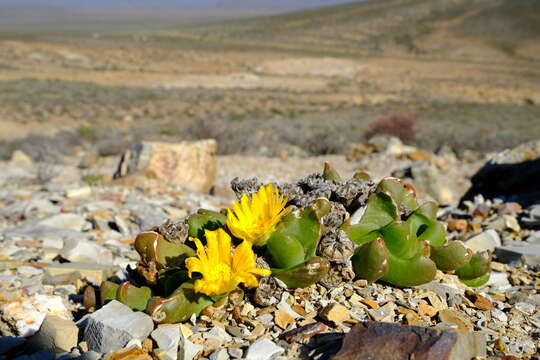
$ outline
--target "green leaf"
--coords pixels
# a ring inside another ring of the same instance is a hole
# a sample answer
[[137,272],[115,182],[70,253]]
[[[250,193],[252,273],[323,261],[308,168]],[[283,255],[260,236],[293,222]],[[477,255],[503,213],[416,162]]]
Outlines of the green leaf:
[[404,186],[401,180],[394,178],[384,178],[379,184],[376,191],[382,192],[388,195],[392,198],[399,209],[405,207],[411,211],[415,210],[418,206],[418,205],[414,191]]
[[365,235],[378,230],[392,222],[398,219],[398,216],[396,207],[390,196],[384,193],[374,193],[369,197],[365,212],[363,208],[357,211],[364,211],[364,212],[359,222],[355,224],[351,224],[351,219],[354,219],[359,216],[358,212],[352,215],[350,219],[340,227],[345,231],[350,239],[357,244],[360,245],[366,241]]
[[464,284],[470,287],[478,287],[483,285],[488,282],[490,277],[490,273],[489,272],[485,274],[476,278],[470,279],[460,279]]
[[411,259],[402,259],[395,256],[390,252],[389,255],[389,272],[380,279],[391,284],[402,287],[407,286],[414,286],[426,283],[432,281],[434,278],[437,270],[434,262],[430,259],[422,255],[416,257]]
[[140,288],[130,284],[129,282],[125,282],[117,288],[116,299],[129,307],[134,310],[142,311],[146,309],[147,304],[152,294],[150,288],[146,287],[140,287]]
[[424,247],[422,242],[418,240],[414,234],[410,230],[410,224],[402,221],[397,221],[389,224],[381,229],[380,232],[388,249],[394,256],[405,259],[410,259],[419,255],[422,253]]
[[456,275],[462,280],[470,280],[481,277],[490,271],[491,258],[488,252],[484,252],[480,253],[474,253],[468,263],[461,267],[456,270]]
[[209,297],[203,294],[195,292],[193,286],[194,286],[192,282],[185,282],[168,298],[153,297],[149,300],[146,311],[153,319],[156,323],[175,323],[187,321],[194,314],[199,315],[202,310],[208,306],[214,303]]
[[159,270],[160,269],[178,267],[182,267],[186,258],[189,257],[195,256],[195,251],[190,247],[184,244],[173,243],[166,240],[159,234],[155,232],[145,232],[138,235],[135,241],[135,248],[140,255],[142,260],[146,263],[155,262]]
[[325,258],[315,257],[290,269],[285,270],[281,269],[272,269],[272,274],[286,284],[290,288],[304,288],[317,282],[327,274],[330,266],[329,262]]
[[371,242],[363,245],[358,248],[351,259],[354,271],[356,276],[371,281],[375,281],[381,278],[389,272],[389,265],[388,261],[389,255],[388,251],[382,238],[379,238]]
[[272,267],[280,269],[288,269],[304,262],[306,258],[305,250],[302,244],[294,237],[280,233],[274,233],[267,242],[266,249],[266,257]]
[[327,214],[330,208],[329,200],[325,199],[318,199],[315,203],[301,210],[297,210],[285,216],[278,225],[276,229],[269,237],[266,244],[266,253],[271,266],[280,269],[288,269],[298,265],[315,256],[317,248],[321,235],[321,218]]
[[205,230],[209,230],[211,231],[216,230],[225,226],[227,221],[226,215],[210,210],[200,209],[197,214],[191,215],[188,219],[189,230],[188,233],[189,236],[203,240],[205,239]]
[[342,181],[341,177],[333,167],[327,162],[325,162],[322,177],[323,175],[323,179],[335,182],[340,182]]
[[106,280],[101,283],[100,288],[100,300],[101,306],[103,306],[108,302],[116,299],[117,289],[118,291],[119,285],[117,284]]
[[464,246],[462,242],[458,241],[453,241],[443,246],[431,246],[431,253],[430,257],[436,264],[438,269],[445,271],[452,271],[457,269],[467,264],[470,260],[472,256],[472,251]]

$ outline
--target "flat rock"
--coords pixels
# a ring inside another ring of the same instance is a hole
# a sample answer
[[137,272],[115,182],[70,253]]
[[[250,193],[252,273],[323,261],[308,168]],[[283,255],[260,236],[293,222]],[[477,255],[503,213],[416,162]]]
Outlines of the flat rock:
[[213,184],[216,176],[216,154],[217,144],[214,139],[191,142],[187,141],[178,143],[144,142],[135,145],[123,154],[114,177],[118,178],[139,170],[150,176],[171,184],[181,185],[198,192],[208,192]]
[[524,246],[509,246],[497,247],[495,250],[495,254],[499,262],[510,264],[514,264],[523,261],[528,265],[534,266],[540,264],[540,244],[524,244]]
[[475,252],[479,252],[483,251],[488,250],[493,252],[496,247],[501,247],[501,240],[497,232],[493,229],[489,229],[479,234],[475,235],[466,241],[465,240],[465,245]]
[[71,262],[93,263],[102,264],[113,264],[113,255],[111,251],[103,246],[93,241],[82,239],[66,239],[63,248],[60,252],[60,255]]
[[486,341],[484,335],[477,333],[462,333],[451,330],[444,330],[388,323],[366,321],[355,325],[345,337],[340,351],[333,358],[334,360],[373,359],[398,360],[418,359],[427,360],[457,360],[470,359],[477,356],[485,356]]
[[121,349],[132,339],[143,340],[150,334],[154,327],[152,319],[143,312],[134,312],[127,306],[117,301],[113,300],[99,310],[90,315],[84,333],[84,339],[87,343],[90,350],[104,353]]
[[42,220],[39,223],[39,225],[42,225],[60,229],[66,229],[78,231],[82,230],[83,226],[86,222],[86,219],[82,216],[77,214],[69,213],[61,213]]
[[115,268],[114,266],[91,263],[85,263],[73,262],[71,263],[54,263],[44,268],[45,275],[50,276],[67,275],[65,274],[79,273],[80,277],[89,279],[92,283],[99,284],[114,274]]
[[249,346],[246,356],[245,360],[268,360],[284,352],[284,349],[276,344],[270,340],[265,338],[260,338]]

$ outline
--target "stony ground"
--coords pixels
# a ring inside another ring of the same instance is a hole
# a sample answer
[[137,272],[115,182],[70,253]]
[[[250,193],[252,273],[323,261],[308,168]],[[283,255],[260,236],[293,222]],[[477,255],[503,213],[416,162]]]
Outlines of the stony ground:
[[[470,340],[456,356],[471,354],[494,359],[537,358],[540,345],[540,282],[539,278],[540,206],[524,208],[515,203],[492,202],[479,197],[458,210],[456,201],[469,185],[468,178],[483,163],[481,159],[458,159],[450,153],[435,154],[414,152],[392,154],[388,151],[364,156],[335,157],[274,159],[251,157],[218,157],[218,173],[213,195],[195,193],[178,186],[167,186],[153,178],[143,182],[109,181],[118,159],[101,159],[89,169],[83,155],[66,159],[63,165],[31,163],[23,157],[0,164],[0,334],[0,359],[144,359],[235,359],[328,358],[339,350],[343,337],[356,323],[369,320],[458,330]],[[413,288],[398,288],[362,280],[314,285],[307,289],[285,290],[277,283],[263,283],[269,292],[262,298],[249,289],[232,293],[227,303],[183,324],[156,327],[147,315],[133,312],[120,303],[113,302],[97,311],[91,307],[89,288],[109,277],[126,278],[126,267],[135,265],[139,257],[131,245],[136,234],[169,219],[181,218],[201,208],[216,209],[228,206],[232,198],[225,185],[234,177],[258,176],[267,181],[289,181],[320,169],[324,161],[331,161],[344,176],[358,169],[371,170],[375,179],[396,172],[409,176],[426,197],[438,198],[449,204],[440,209],[441,220],[447,223],[450,237],[463,240],[474,250],[490,249],[496,253],[489,284],[477,289],[470,289],[460,283],[455,276],[439,273],[433,282]]]

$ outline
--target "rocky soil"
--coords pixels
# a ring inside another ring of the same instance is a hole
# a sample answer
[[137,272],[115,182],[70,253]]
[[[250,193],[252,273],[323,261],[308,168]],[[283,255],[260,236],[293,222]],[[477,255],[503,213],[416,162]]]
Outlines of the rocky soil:
[[[402,336],[410,346],[409,354],[426,354],[426,339],[446,344],[440,348],[447,358],[537,359],[540,343],[540,205],[523,206],[509,199],[487,199],[479,195],[457,206],[460,198],[471,185],[470,178],[484,163],[484,157],[471,154],[459,158],[445,149],[436,154],[407,147],[393,139],[387,138],[354,147],[347,156],[267,158],[244,156],[217,157],[216,176],[209,194],[195,192],[175,181],[165,182],[140,168],[126,177],[112,180],[119,158],[93,158],[81,153],[64,159],[62,164],[33,163],[24,153],[15,153],[11,161],[0,163],[0,339],[0,359],[224,359],[354,358],[350,351],[383,351],[391,342],[384,342],[385,336]],[[367,170],[375,179],[394,174],[414,183],[424,199],[433,198],[441,202],[440,219],[447,225],[449,237],[462,240],[473,250],[491,250],[494,254],[491,278],[484,287],[473,289],[461,284],[456,276],[439,273],[433,282],[412,288],[397,288],[384,284],[352,279],[352,274],[339,274],[350,281],[314,285],[306,289],[287,290],[279,282],[263,281],[257,294],[251,289],[233,292],[223,306],[211,309],[183,324],[156,326],[148,314],[134,312],[116,300],[97,310],[93,307],[92,290],[106,278],[127,279],[126,269],[135,265],[139,257],[131,245],[137,233],[163,223],[167,219],[179,219],[201,208],[217,210],[230,205],[233,195],[227,186],[234,177],[257,177],[264,181],[287,182],[322,169],[323,161],[329,161],[344,177],[358,170]],[[445,357],[427,351],[426,360]],[[431,328],[392,327],[389,323]],[[411,339],[412,333],[421,334],[422,341]]]

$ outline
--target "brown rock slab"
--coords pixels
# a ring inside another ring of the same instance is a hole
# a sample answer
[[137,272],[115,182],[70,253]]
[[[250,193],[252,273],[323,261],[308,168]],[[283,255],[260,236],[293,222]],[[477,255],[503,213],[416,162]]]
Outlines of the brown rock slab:
[[466,297],[475,305],[475,307],[481,310],[492,310],[494,307],[490,300],[489,300],[483,296],[468,289],[465,293]]
[[69,352],[73,347],[77,346],[79,329],[73,321],[56,316],[48,315],[45,318],[38,332],[29,339],[29,347],[36,350],[48,349],[56,353]]
[[142,172],[149,177],[158,179],[166,183],[184,186],[195,191],[208,192],[214,183],[216,172],[216,153],[217,145],[214,139],[191,142],[187,141],[178,143],[150,142],[144,142],[135,145],[123,154],[113,178],[119,178],[138,171]]
[[292,316],[286,312],[281,310],[277,310],[274,315],[274,321],[276,325],[283,329],[286,329],[290,323],[294,321],[294,320],[293,316]]
[[486,343],[484,336],[479,333],[462,333],[451,330],[445,330],[389,323],[367,321],[355,325],[345,337],[341,349],[332,359],[337,360],[374,359],[397,360],[407,360],[411,359],[422,360],[461,360],[470,359],[477,356],[484,356]]
[[345,321],[350,318],[348,309],[342,305],[335,303],[330,303],[326,307],[322,309],[320,315],[324,320],[331,321],[335,323],[340,323]]

